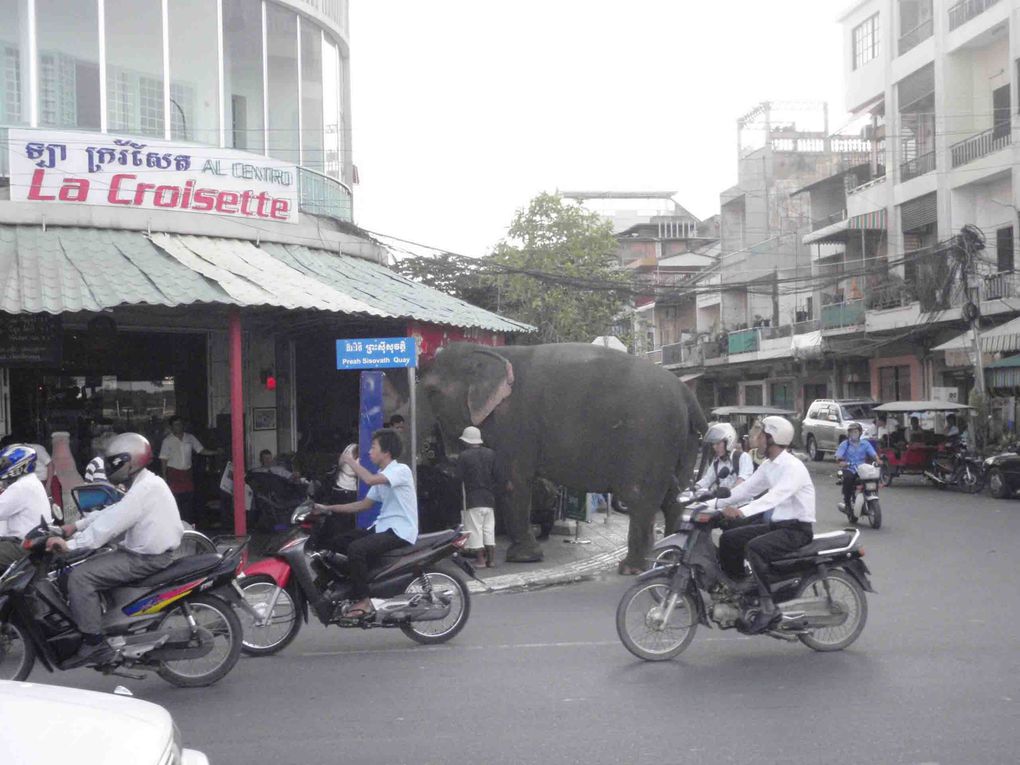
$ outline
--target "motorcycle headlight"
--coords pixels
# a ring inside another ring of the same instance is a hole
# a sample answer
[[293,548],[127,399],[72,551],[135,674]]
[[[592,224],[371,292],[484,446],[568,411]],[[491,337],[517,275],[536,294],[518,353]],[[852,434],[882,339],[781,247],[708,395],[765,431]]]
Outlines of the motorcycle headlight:
[[995,459],[994,457],[989,457],[984,460],[984,464],[987,465],[991,465],[994,463]]

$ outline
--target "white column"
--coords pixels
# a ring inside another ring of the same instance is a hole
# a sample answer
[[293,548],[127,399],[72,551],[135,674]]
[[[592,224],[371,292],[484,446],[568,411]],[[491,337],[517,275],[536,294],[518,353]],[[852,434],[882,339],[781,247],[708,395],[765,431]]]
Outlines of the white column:
[[106,47],[105,24],[105,0],[99,0],[97,9],[98,17],[99,70],[100,112],[100,130],[105,134],[108,130],[108,95],[106,71]]
[[37,34],[36,15],[36,5],[35,0],[27,0],[28,41],[29,103],[28,113],[30,127],[39,127],[39,112],[38,103],[39,99]]
[[164,138],[169,141],[172,136],[172,125],[170,83],[169,40],[168,8],[169,0],[162,0],[161,7],[162,41],[164,92]]
[[298,121],[298,137],[299,141],[298,152],[298,165],[304,165],[303,148],[303,120],[302,63],[301,30],[302,18],[298,13],[297,18],[296,33],[297,51]]
[[219,146],[224,148],[226,145],[225,72],[224,49],[223,14],[222,0],[217,0],[217,16],[218,80]]
[[267,9],[265,0],[263,0],[261,9],[262,15],[262,43],[263,95],[263,112],[264,154],[269,156],[269,125],[268,114],[269,110],[268,85],[268,50]]

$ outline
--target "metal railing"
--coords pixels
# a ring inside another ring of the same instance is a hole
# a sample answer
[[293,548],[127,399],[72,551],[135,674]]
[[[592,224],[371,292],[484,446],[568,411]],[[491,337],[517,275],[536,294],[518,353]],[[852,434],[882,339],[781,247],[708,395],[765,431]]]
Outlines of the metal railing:
[[1011,128],[1007,123],[991,128],[964,140],[954,144],[950,147],[953,169],[1011,145]]
[[645,352],[645,358],[655,364],[663,364],[663,348],[654,350]]
[[1002,272],[984,278],[982,297],[985,300],[990,300],[1016,297],[1020,296],[1020,278],[1016,273],[1010,272]]
[[756,328],[728,332],[728,354],[734,354],[756,352],[759,348],[759,330]]
[[830,329],[857,326],[864,323],[865,313],[864,299],[850,301],[823,306],[821,312],[821,323],[822,329]]
[[879,169],[875,177],[857,186],[847,189],[846,194],[849,196],[867,189],[881,182],[884,182],[886,177],[884,165],[880,165],[877,169]]
[[898,54],[902,56],[925,40],[933,36],[933,19],[928,19],[909,31],[900,36],[898,43]]
[[843,209],[822,218],[812,220],[811,226],[812,226],[811,230],[816,231],[838,222],[846,219],[847,215],[847,211]]
[[901,181],[906,181],[934,171],[936,168],[936,156],[935,151],[931,151],[904,162],[900,166],[900,173]]
[[964,0],[948,9],[950,31],[954,30],[963,24],[977,16],[995,4],[1000,0]]
[[331,217],[347,222],[353,222],[353,199],[350,189],[340,181],[307,168],[298,167],[299,197],[299,206],[302,211],[310,214]]

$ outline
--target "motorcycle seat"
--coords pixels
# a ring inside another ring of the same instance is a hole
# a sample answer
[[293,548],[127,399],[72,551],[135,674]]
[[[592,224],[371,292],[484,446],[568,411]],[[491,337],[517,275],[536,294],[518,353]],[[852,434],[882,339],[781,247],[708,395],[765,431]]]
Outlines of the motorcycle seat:
[[774,560],[773,563],[812,557],[824,551],[844,548],[851,544],[853,533],[846,531],[835,531],[816,534],[811,542],[795,551],[782,556]]
[[386,552],[379,560],[380,564],[389,564],[403,557],[418,551],[428,549],[438,544],[454,539],[458,536],[458,532],[451,530],[445,530],[439,532],[424,534],[420,535],[414,545],[399,548]]
[[153,587],[211,571],[222,562],[222,558],[219,554],[210,553],[185,557],[176,560],[166,568],[139,580],[129,583],[125,586],[142,587]]

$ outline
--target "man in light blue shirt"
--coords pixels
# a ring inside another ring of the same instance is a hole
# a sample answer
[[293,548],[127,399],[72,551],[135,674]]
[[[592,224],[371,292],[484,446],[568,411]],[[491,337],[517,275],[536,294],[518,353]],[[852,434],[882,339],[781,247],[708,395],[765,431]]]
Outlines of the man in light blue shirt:
[[848,438],[839,445],[835,455],[838,465],[844,469],[842,488],[844,503],[844,507],[852,507],[857,483],[857,469],[860,464],[877,459],[877,454],[870,441],[862,438],[862,426],[856,422],[851,422],[847,429]]
[[354,456],[345,451],[341,458],[370,489],[364,499],[350,503],[334,505],[314,505],[315,513],[357,513],[372,508],[377,501],[383,504],[375,523],[370,529],[357,529],[340,536],[330,543],[330,548],[347,555],[355,602],[351,603],[344,612],[345,616],[361,619],[372,617],[374,610],[369,594],[368,573],[372,565],[386,552],[415,544],[418,534],[418,520],[417,499],[411,468],[395,460],[401,455],[402,444],[398,433],[390,428],[374,431],[369,457],[380,470],[374,474],[360,464]]

